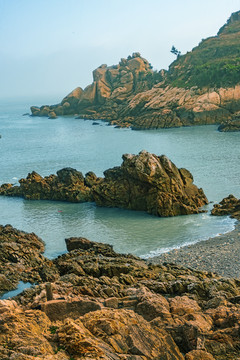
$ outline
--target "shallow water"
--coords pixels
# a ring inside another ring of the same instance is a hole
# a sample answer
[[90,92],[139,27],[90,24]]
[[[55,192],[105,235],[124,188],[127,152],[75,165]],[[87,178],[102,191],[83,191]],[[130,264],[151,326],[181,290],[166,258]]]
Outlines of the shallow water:
[[11,298],[19,294],[24,290],[27,288],[29,288],[33,285],[29,282],[25,283],[21,281],[20,281],[17,288],[14,290],[4,293],[0,298],[1,299],[3,300]]
[[[193,173],[195,184],[204,189],[209,201],[217,202],[231,193],[240,198],[239,180],[240,176],[240,133],[219,133],[216,126],[204,126],[144,131],[133,131],[129,129],[117,129],[99,121],[99,125],[93,126],[91,121],[77,120],[73,118],[63,117],[53,120],[45,118],[34,118],[21,115],[29,110],[26,105],[36,103],[26,101],[22,104],[0,104],[0,152],[0,183],[8,182],[15,183],[34,169],[44,177],[64,167],[73,167],[85,173],[91,170],[99,176],[108,168],[121,164],[121,154],[126,153],[137,153],[143,149],[158,154],[165,154],[179,167],[185,167]],[[31,201],[15,198],[0,197],[0,223],[4,225],[9,223],[18,228],[30,232],[34,232],[46,242],[46,256],[53,257],[66,251],[64,239],[71,236],[83,236],[93,240],[113,244],[116,251],[129,252],[146,257],[155,255],[168,250],[214,236],[232,230],[235,222],[227,217],[212,217],[208,214],[203,214],[170,218],[159,218],[140,212],[115,209],[98,208],[93,204],[76,204],[46,201]],[[211,208],[211,203],[207,208]]]

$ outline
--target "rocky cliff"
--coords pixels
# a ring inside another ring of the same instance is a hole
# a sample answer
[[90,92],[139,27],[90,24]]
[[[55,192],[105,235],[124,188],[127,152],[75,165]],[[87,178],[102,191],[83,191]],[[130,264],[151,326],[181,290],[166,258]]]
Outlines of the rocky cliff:
[[202,212],[200,208],[208,202],[206,197],[202,189],[198,189],[193,183],[193,179],[192,175],[188,170],[183,168],[179,169],[165,156],[157,156],[146,151],[142,151],[137,155],[127,154],[123,155],[123,162],[121,166],[104,171],[105,178],[99,178],[92,172],[87,173],[85,177],[78,170],[67,168],[58,171],[56,175],[51,175],[43,178],[35,172],[28,174],[27,178],[19,180],[20,186],[13,186],[10,184],[3,184],[0,188],[0,195],[17,196],[21,196],[27,199],[44,199],[76,202],[95,201],[98,206],[112,207],[116,207],[134,210],[146,211],[151,214],[159,216],[171,216],[191,214]]
[[[193,270],[171,264],[153,265],[131,255],[118,254],[107,244],[95,243],[83,238],[67,238],[68,252],[52,260],[45,259],[49,269],[47,280],[42,277],[42,268],[37,268],[33,259],[32,270],[39,271],[38,284],[10,300],[0,300],[0,359],[5,360],[13,359],[26,360],[40,359],[53,360],[78,360],[83,359],[100,360],[226,360],[235,360],[239,359],[240,335],[239,329],[240,313],[240,280],[223,278],[213,273]],[[0,249],[0,263],[3,275],[11,283],[11,274],[5,266],[3,258],[7,254],[13,254],[24,262],[24,254],[18,253],[20,239],[25,239],[28,250],[37,251],[31,239],[36,235],[23,233],[9,226],[0,228],[0,239],[9,237],[11,246]],[[8,263],[13,269],[17,262],[8,255]],[[25,279],[31,279],[31,267]],[[0,292],[5,289],[0,282]]]
[[[77,88],[64,98],[60,104],[49,106],[31,107],[32,115],[37,116],[77,115],[81,118],[96,119],[104,119],[115,125],[137,129],[160,128],[204,124],[226,123],[229,125],[235,119],[235,115],[240,109],[240,11],[232,14],[228,21],[219,31],[217,35],[204,40],[190,52],[177,58],[170,66],[168,71],[152,71],[151,66],[148,61],[142,58],[139,53],[135,53],[126,59],[122,59],[118,65],[109,67],[102,65],[93,72],[93,83],[84,89]],[[230,127],[231,131],[239,130],[239,125],[236,127],[236,121],[234,126]],[[229,126],[223,128],[228,132]]]

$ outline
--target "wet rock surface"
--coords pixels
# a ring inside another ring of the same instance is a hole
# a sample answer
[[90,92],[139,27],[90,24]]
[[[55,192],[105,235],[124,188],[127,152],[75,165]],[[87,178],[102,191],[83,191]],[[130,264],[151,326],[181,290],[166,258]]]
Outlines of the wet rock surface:
[[113,207],[144,211],[157,216],[171,216],[193,214],[203,212],[200,208],[208,202],[203,190],[196,187],[193,183],[193,176],[188,170],[183,168],[179,169],[164,155],[160,156],[143,151],[137,155],[127,154],[123,155],[123,162],[121,166],[106,170],[104,173],[104,178],[99,178],[92,172],[88,172],[85,177],[78,170],[67,168],[58,171],[56,175],[51,175],[43,178],[35,172],[28,174],[27,178],[19,180],[20,186],[11,186],[11,184],[3,184],[0,188],[0,195],[17,196],[21,196],[27,199],[44,199],[76,202],[95,201],[98,206]]
[[[46,281],[39,276],[38,285],[26,290],[11,300],[0,300],[0,359],[58,359],[62,360],[79,359],[124,359],[128,360],[177,359],[182,360],[211,359],[238,359],[240,342],[239,330],[240,320],[240,281],[236,279],[227,279],[213,273],[195,270],[172,264],[153,265],[134,256],[115,253],[110,245],[95,243],[83,238],[71,238],[66,240],[67,245],[74,244],[74,248],[69,252],[60,256],[52,261],[55,271],[56,280],[51,280],[53,299],[47,302]],[[23,233],[15,229],[15,238],[9,238],[11,243],[18,242],[18,238]]]

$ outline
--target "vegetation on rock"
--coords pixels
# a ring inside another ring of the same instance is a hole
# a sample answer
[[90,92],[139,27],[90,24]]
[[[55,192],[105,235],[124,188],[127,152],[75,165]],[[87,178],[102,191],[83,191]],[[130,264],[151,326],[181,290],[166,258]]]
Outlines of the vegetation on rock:
[[[180,56],[180,52],[173,46],[172,51],[178,58],[169,66],[169,70],[153,71],[151,64],[138,53],[121,60],[118,65],[112,66],[102,65],[93,72],[93,83],[84,89],[77,88],[64,98],[60,104],[48,106],[37,107],[33,106],[31,110],[33,116],[48,116],[53,118],[59,115],[76,115],[80,118],[91,119],[102,119],[120,127],[130,127],[134,129],[162,128],[203,124],[211,124],[225,122],[231,123],[240,107],[240,11],[232,14],[229,20],[219,31],[217,35],[204,40],[190,52]],[[239,129],[235,127],[225,127],[225,131],[234,131]]]
[[199,88],[207,87],[208,88],[232,87],[239,84],[240,74],[240,11],[231,15],[231,16],[225,25],[221,28],[216,36],[202,40],[201,43],[190,52],[180,57],[170,65],[168,81],[173,86],[188,88],[195,86]]

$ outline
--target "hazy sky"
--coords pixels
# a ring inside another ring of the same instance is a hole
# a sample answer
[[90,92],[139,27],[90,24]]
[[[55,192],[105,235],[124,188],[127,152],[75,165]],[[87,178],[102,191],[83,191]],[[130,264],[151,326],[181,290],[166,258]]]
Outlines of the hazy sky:
[[240,0],[91,0],[0,0],[0,99],[12,97],[31,96],[47,97],[55,98],[57,102],[77,86],[84,87],[92,82],[92,70],[104,63],[109,65],[117,64],[122,57],[126,57],[136,51],[140,52],[157,70],[168,67],[175,57],[170,51],[172,44],[184,54],[194,47],[204,38],[215,35],[219,29],[227,20],[232,12],[240,10]]

